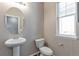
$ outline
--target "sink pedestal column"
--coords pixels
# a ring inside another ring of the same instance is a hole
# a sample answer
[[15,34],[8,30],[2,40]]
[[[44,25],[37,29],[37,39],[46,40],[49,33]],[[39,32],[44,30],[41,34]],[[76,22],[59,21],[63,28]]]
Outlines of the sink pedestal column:
[[20,46],[16,46],[18,47],[13,47],[13,56],[20,56]]

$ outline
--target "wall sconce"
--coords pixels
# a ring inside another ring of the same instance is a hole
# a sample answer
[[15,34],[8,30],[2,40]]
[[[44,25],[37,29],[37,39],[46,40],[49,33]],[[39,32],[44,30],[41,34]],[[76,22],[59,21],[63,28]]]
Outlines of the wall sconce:
[[15,2],[21,5],[26,6],[26,4],[22,2]]

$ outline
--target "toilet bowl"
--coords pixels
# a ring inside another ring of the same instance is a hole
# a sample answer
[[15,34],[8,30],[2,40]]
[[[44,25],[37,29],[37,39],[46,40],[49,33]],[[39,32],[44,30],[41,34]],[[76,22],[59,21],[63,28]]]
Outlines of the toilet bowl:
[[44,47],[44,43],[45,43],[43,38],[39,39],[37,39],[35,40],[36,46],[39,50],[40,52],[40,56],[52,56],[53,54],[53,50],[52,50],[49,48],[45,46]]
[[47,56],[52,56],[53,55],[53,51],[49,48],[47,47],[46,47],[39,48],[40,51],[42,55]]

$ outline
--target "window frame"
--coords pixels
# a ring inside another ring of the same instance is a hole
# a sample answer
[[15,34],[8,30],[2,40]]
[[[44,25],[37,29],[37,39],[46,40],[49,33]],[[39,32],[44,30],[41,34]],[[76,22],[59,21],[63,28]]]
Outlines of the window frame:
[[[58,11],[59,7],[58,9],[58,3],[60,2],[57,2],[56,5],[56,36],[65,37],[73,38],[77,38],[76,32],[77,34],[76,29],[77,17],[77,2],[75,2],[76,7],[75,8],[76,12],[72,14],[71,15],[75,14],[75,21],[74,25],[75,29],[74,27],[75,33],[75,35],[71,35],[61,34],[59,32],[59,22]],[[65,15],[68,16],[69,16],[69,15]],[[61,16],[64,17],[66,16]],[[61,18],[61,17],[60,16],[60,18]]]

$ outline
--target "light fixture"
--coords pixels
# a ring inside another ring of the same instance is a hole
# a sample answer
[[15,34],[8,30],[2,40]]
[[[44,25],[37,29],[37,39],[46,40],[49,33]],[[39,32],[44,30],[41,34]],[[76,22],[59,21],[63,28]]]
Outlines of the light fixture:
[[0,2],[10,2],[17,3],[21,5],[26,6],[26,3],[25,2],[27,1],[23,0],[0,0]]
[[21,5],[26,6],[26,4],[22,2],[15,2]]

